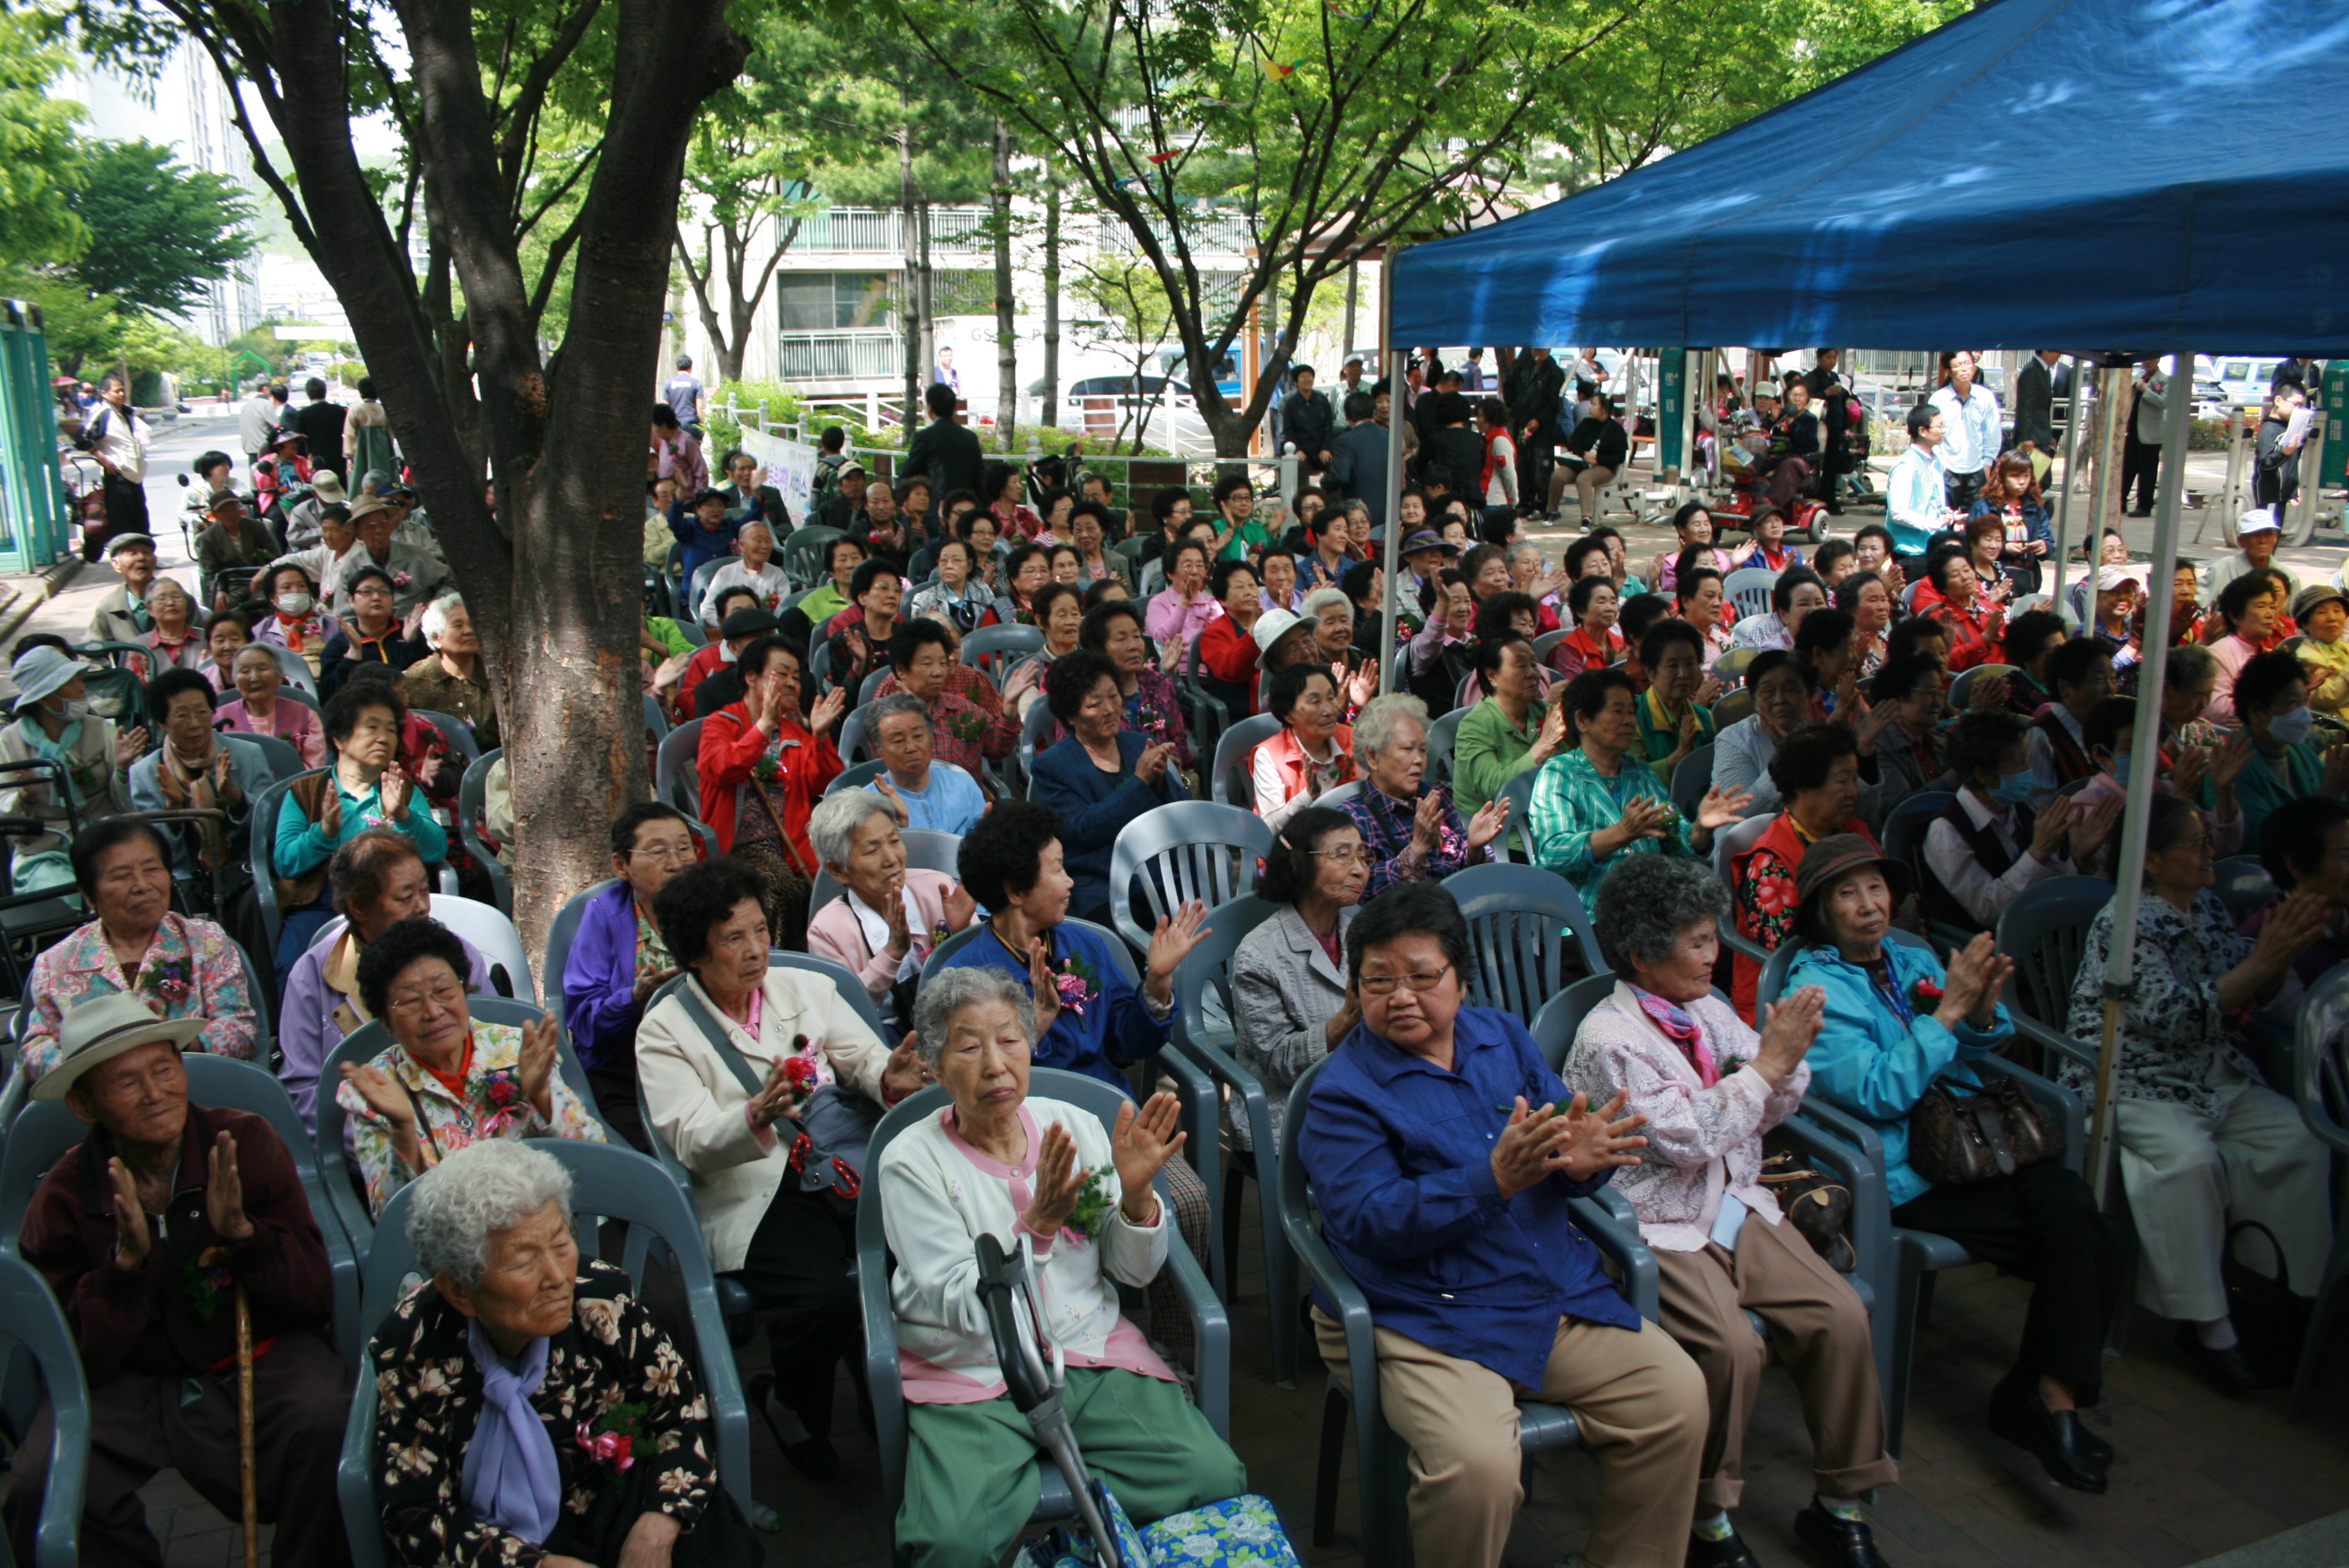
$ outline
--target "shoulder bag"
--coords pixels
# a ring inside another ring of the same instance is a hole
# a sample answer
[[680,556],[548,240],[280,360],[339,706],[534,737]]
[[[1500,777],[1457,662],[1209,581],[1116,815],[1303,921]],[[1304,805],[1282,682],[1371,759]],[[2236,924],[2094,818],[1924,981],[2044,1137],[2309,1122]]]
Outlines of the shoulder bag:
[[2064,1156],[2066,1143],[2061,1128],[2015,1078],[2000,1074],[1984,1086],[1943,1079],[1930,1085],[1910,1112],[1909,1162],[1920,1176],[1934,1185],[1969,1185],[2012,1174],[2019,1168]]

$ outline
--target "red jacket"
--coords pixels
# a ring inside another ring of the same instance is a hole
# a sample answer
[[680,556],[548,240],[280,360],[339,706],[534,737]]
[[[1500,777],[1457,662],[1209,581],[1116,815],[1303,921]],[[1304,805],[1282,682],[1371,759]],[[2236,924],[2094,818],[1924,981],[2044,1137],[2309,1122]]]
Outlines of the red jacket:
[[1951,639],[1950,674],[1954,675],[1980,665],[1999,662],[2003,634],[2003,606],[1984,611],[1978,603],[1969,614],[1946,600],[1927,613],[1927,617],[1948,626]]
[[679,677],[678,710],[690,718],[695,711],[693,698],[699,683],[722,669],[723,639],[715,639],[695,651]]
[[[739,787],[750,780],[753,765],[768,751],[769,739],[757,729],[745,703],[733,704],[707,717],[699,733],[697,755],[702,820],[711,827],[722,851],[731,852],[737,831],[736,799]],[[767,787],[768,795],[783,813],[783,824],[803,871],[812,875],[818,865],[806,833],[809,818],[825,786],[843,769],[832,736],[813,737],[796,716],[787,716],[780,724],[777,739],[796,744],[783,747],[784,776]]]
[[1218,680],[1247,689],[1251,713],[1257,711],[1258,648],[1250,633],[1243,630],[1226,614],[1210,622],[1199,634],[1199,657],[1201,665]]

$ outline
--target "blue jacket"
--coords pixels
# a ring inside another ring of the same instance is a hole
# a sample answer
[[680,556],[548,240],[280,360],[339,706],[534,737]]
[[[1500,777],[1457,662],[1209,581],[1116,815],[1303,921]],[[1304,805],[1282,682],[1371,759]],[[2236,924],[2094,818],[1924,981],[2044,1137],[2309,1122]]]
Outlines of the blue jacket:
[[668,527],[682,547],[682,566],[686,583],[690,585],[694,573],[704,563],[732,555],[740,527],[746,522],[761,517],[761,510],[755,499],[748,509],[727,511],[715,531],[703,527],[698,515],[688,509],[690,497],[683,497],[672,503],[667,515]]
[[[1062,924],[1048,934],[1052,969],[1076,973],[1099,993],[1080,1010],[1065,1003],[1036,1049],[1032,1066],[1061,1068],[1093,1076],[1132,1097],[1131,1084],[1110,1058],[1112,1049],[1119,1059],[1131,1063],[1157,1054],[1171,1037],[1173,1009],[1164,1020],[1154,1016],[1100,936],[1081,927]],[[1005,971],[1033,995],[1027,957],[1012,954],[990,928],[982,927],[979,934],[946,958],[942,967],[987,966]]]
[[1601,1266],[1601,1252],[1569,1218],[1568,1201],[1604,1187],[1612,1171],[1577,1183],[1560,1172],[1505,1201],[1490,1166],[1491,1149],[1521,1094],[1530,1105],[1570,1103],[1570,1091],[1544,1061],[1519,1019],[1500,1010],[1464,1006],[1455,1022],[1454,1070],[1444,1070],[1358,1025],[1331,1055],[1311,1089],[1298,1144],[1322,1216],[1323,1233],[1347,1274],[1364,1291],[1380,1326],[1531,1387],[1540,1387],[1561,1315],[1638,1331],[1640,1319]]
[[[1976,1081],[1963,1062],[1991,1055],[2013,1031],[2012,1020],[2002,1003],[1991,1028],[1980,1031],[1964,1023],[1954,1033],[1934,1019],[1930,1006],[1906,1016],[1878,990],[1864,969],[1847,960],[1831,945],[1807,947],[1791,963],[1785,991],[1817,985],[1826,990],[1826,1017],[1806,1058],[1813,1073],[1810,1092],[1872,1126],[1883,1142],[1889,1201],[1896,1207],[1921,1195],[1930,1185],[1907,1163],[1909,1114],[1930,1084],[1945,1074],[1961,1081]],[[1945,968],[1930,950],[1889,940],[1884,950],[1904,1004],[1920,979],[1940,986],[1945,978]]]
[[1113,778],[1096,766],[1076,736],[1071,735],[1034,757],[1030,799],[1051,808],[1061,817],[1064,865],[1075,882],[1071,912],[1086,919],[1110,903],[1109,870],[1117,833],[1129,822],[1159,804],[1189,799],[1187,791],[1171,759],[1157,790],[1141,781],[1133,770],[1149,738],[1134,730],[1123,730],[1117,735],[1122,770]]
[[633,1060],[633,1046],[642,1010],[634,998],[638,934],[631,888],[626,881],[616,881],[586,904],[561,976],[566,1012],[564,1021],[583,1065],[591,1068],[625,1066]]

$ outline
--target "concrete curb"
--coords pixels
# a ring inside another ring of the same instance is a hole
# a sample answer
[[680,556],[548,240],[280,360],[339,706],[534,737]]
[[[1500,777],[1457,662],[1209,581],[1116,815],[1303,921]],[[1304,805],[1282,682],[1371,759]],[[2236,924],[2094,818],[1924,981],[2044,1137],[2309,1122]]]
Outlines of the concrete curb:
[[79,556],[71,552],[39,573],[9,585],[0,602],[0,645],[14,637],[27,619],[44,603],[56,596],[78,574],[85,563]]

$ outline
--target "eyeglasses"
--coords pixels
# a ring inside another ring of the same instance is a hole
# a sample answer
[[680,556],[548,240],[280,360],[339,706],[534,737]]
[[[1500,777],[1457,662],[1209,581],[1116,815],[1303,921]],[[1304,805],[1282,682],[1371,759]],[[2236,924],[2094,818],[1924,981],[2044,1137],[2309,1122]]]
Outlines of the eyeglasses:
[[1370,863],[1369,852],[1364,846],[1356,845],[1328,849],[1314,849],[1308,852],[1313,856],[1330,859],[1341,865],[1359,863],[1363,864]]
[[1436,986],[1453,967],[1448,964],[1432,974],[1412,974],[1408,975],[1362,975],[1358,979],[1359,987],[1364,995],[1381,997],[1392,996],[1399,990],[1407,988],[1415,995],[1424,995]]
[[452,1008],[461,1003],[465,995],[462,985],[452,980],[436,985],[426,991],[404,993],[389,998],[387,1011],[390,1014],[410,1018],[421,1014],[429,1002],[444,1009]]
[[631,857],[640,857],[660,863],[675,863],[694,859],[694,847],[690,842],[682,844],[659,844],[637,848],[630,851]]

